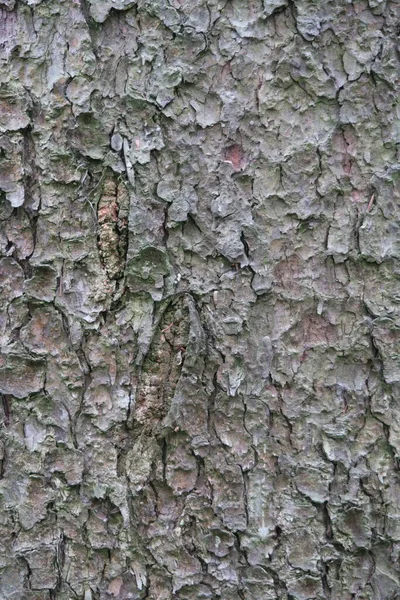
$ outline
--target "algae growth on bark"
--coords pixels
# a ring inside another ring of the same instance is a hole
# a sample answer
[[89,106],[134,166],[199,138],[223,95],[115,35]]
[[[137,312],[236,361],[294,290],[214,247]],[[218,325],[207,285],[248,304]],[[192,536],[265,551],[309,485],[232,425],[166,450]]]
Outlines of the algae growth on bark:
[[5,0],[0,2],[0,336],[0,600],[392,600],[399,599],[400,510],[398,476],[400,441],[400,317],[399,62],[398,31],[400,4],[390,0]]

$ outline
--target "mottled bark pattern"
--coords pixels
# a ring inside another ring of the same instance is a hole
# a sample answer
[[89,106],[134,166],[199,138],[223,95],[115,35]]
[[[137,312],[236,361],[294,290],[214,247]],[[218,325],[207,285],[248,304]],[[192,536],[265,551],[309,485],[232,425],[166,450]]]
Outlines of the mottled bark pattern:
[[164,313],[156,331],[155,335],[140,371],[139,383],[136,390],[135,399],[135,409],[133,414],[134,424],[147,435],[155,434],[158,425],[167,414],[179,380],[187,344],[189,328],[189,312],[178,298]]
[[118,279],[123,277],[127,247],[128,221],[129,207],[129,197],[127,189],[123,183],[118,183],[112,176],[105,179],[101,195],[98,202],[97,214],[98,230],[98,243],[100,259],[109,279]]
[[395,600],[399,598],[400,510],[398,478],[400,443],[400,252],[398,3],[390,0],[7,0],[0,2],[0,397],[0,600],[357,600]]

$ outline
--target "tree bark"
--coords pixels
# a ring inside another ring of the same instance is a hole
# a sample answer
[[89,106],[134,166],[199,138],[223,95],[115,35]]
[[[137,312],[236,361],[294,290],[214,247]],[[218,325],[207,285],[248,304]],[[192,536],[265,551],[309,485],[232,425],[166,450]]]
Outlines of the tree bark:
[[398,472],[400,441],[400,259],[399,116],[398,3],[390,0],[4,0],[0,4],[0,201],[1,344],[0,599],[13,600],[142,600],[392,600],[399,599],[400,522]]

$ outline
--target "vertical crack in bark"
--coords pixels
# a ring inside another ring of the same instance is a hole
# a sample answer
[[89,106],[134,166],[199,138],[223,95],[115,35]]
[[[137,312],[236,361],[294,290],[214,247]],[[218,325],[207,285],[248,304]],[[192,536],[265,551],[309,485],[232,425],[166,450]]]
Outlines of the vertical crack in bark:
[[112,280],[122,279],[124,271],[128,244],[127,240],[128,234],[128,221],[129,199],[128,192],[123,182],[117,180],[112,176],[106,176],[103,183],[103,187],[97,207],[98,233],[98,244],[100,259],[109,279]]

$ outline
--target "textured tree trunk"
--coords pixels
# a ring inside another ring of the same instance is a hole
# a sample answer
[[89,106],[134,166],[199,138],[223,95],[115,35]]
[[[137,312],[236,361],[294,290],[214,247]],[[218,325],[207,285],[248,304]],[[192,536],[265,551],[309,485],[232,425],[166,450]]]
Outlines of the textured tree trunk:
[[400,441],[400,259],[399,121],[396,110],[399,88],[397,32],[400,4],[390,0],[7,0],[0,2],[1,357],[0,600],[145,600],[390,600],[399,599],[400,510],[398,476]]

